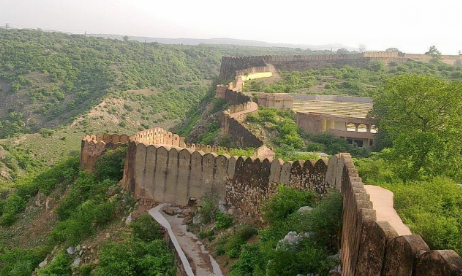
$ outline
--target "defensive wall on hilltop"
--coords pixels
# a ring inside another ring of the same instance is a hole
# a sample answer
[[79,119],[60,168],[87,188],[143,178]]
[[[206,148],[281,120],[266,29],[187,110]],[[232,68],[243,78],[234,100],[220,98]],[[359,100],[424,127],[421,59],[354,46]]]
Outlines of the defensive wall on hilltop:
[[99,157],[103,154],[105,150],[110,149],[114,149],[119,147],[128,143],[130,137],[124,134],[120,135],[116,134],[105,134],[103,135],[88,135],[83,138],[81,142],[81,146],[80,167],[85,170],[92,171],[95,163]]
[[[368,67],[371,60],[380,60],[386,63],[395,62],[399,64],[411,61],[429,62],[433,58],[429,55],[419,54],[409,54],[398,52],[363,52],[365,53],[351,54],[312,55],[275,56],[268,55],[264,56],[236,57],[223,57],[220,72],[220,77],[226,80],[234,77],[237,71],[244,71],[250,68],[266,67],[270,64],[274,66],[277,70],[288,71],[305,71],[309,69],[320,69],[328,66],[339,67],[347,65],[359,67]],[[452,65],[462,64],[462,56],[458,55],[441,55],[442,62]]]
[[[263,159],[221,155],[166,145],[147,144],[133,140],[133,135],[128,142],[128,148],[122,184],[136,198],[149,198],[161,202],[168,202],[184,205],[192,198],[199,199],[205,196],[216,196],[228,204],[235,207],[238,214],[260,218],[262,202],[274,194],[278,185],[282,184],[304,190],[312,190],[323,193],[330,187],[340,191],[343,198],[343,226],[341,235],[342,261],[342,275],[462,275],[462,260],[453,250],[431,250],[419,236],[402,230],[396,222],[379,217],[380,209],[377,200],[372,199],[367,185],[363,184],[349,154],[334,155],[329,159],[284,162],[279,159]],[[108,147],[125,143],[127,135],[86,136],[83,141],[104,146],[103,150]],[[90,154],[88,150],[82,152],[82,160],[94,161],[86,156]],[[138,135],[138,139],[149,136]]]
[[[243,123],[248,115],[258,111],[258,105],[252,101],[250,97],[240,92],[242,88],[243,83],[241,74],[235,77],[235,81],[228,84],[227,86],[223,85],[218,85],[216,89],[216,98],[220,98],[225,99],[226,102],[231,105],[224,113],[223,120],[221,124],[221,135],[228,135],[235,143],[238,147],[251,147],[258,148],[265,147],[263,141],[249,130]],[[258,73],[258,69],[267,70],[260,68],[249,68],[248,71],[254,73]],[[263,156],[274,156],[273,152],[267,149]]]

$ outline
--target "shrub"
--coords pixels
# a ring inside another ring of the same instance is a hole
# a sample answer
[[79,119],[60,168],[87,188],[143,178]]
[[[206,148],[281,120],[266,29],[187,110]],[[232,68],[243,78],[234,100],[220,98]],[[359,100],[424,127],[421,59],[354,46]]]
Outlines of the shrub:
[[215,213],[216,227],[219,229],[226,229],[230,227],[233,223],[233,217],[222,212],[219,211]]
[[71,275],[71,271],[70,267],[71,261],[67,254],[65,252],[61,252],[56,255],[51,263],[37,271],[37,275],[42,276],[67,275]]
[[234,258],[238,256],[242,246],[252,237],[258,234],[258,232],[256,228],[247,224],[243,224],[236,227],[231,235],[225,236],[218,242],[218,247],[217,254],[219,250],[220,251],[225,252],[229,257]]
[[339,230],[341,227],[343,206],[342,205],[342,197],[340,193],[332,190],[309,212],[294,212],[289,218],[290,228],[300,233],[314,232],[313,240],[318,243],[328,247],[334,252],[339,247],[340,241]]
[[99,179],[107,179],[118,180],[122,179],[123,175],[123,171],[127,149],[125,145],[114,150],[110,150],[98,158],[98,159],[94,166],[94,170]]
[[140,240],[145,242],[149,242],[153,240],[160,239],[164,236],[159,226],[149,214],[143,214],[136,220],[131,223],[130,227],[132,231],[132,235],[135,239]]
[[18,213],[22,211],[26,207],[27,203],[28,202],[16,193],[12,193],[6,200],[3,204],[3,208],[2,209],[3,213],[1,217],[0,218],[0,224],[3,226],[10,226],[16,219]]
[[395,207],[400,216],[406,224],[410,226],[411,231],[415,234],[421,235],[431,249],[450,249],[455,250],[460,256],[462,253],[462,234],[461,236],[462,222],[462,187],[449,178],[441,177],[437,177],[427,181],[415,181],[404,184],[388,184],[383,186],[394,193]]
[[271,223],[274,223],[288,217],[292,213],[300,208],[300,207],[308,205],[313,205],[315,198],[315,194],[311,191],[299,191],[294,188],[282,185],[278,185],[277,194],[270,199],[270,200],[266,202],[263,208],[264,216],[265,220]]
[[163,240],[155,240],[148,242],[128,240],[120,243],[111,242],[102,246],[98,256],[101,262],[94,272],[94,275],[100,276],[113,275],[119,275],[123,276],[127,275],[151,275],[155,276],[160,275],[175,275],[176,270],[175,267],[173,255],[167,248]]
[[200,207],[197,212],[201,217],[203,223],[206,224],[211,222],[215,217],[215,213],[216,213],[218,209],[217,206],[218,204],[217,199],[215,199],[207,196],[202,199],[200,203]]

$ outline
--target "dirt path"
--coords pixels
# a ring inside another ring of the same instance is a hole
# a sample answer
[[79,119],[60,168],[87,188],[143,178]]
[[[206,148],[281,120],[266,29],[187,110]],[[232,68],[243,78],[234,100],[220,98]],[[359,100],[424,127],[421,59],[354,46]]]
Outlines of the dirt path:
[[[188,275],[196,275],[201,276],[216,275],[221,276],[223,275],[217,263],[205,248],[199,239],[193,234],[187,231],[186,226],[182,224],[184,218],[178,218],[178,215],[173,216],[165,215],[162,211],[163,206],[164,208],[168,204],[162,204],[150,210],[149,209],[149,214],[165,228],[167,229]],[[175,209],[175,206],[170,208]]]

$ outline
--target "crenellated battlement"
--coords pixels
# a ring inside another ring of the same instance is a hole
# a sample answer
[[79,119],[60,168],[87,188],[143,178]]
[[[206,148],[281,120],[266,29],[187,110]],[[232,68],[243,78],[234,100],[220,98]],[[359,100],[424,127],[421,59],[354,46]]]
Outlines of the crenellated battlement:
[[83,138],[81,142],[81,150],[80,167],[85,170],[92,171],[94,165],[99,157],[103,154],[106,149],[114,149],[124,145],[129,142],[129,136],[124,134],[120,135],[116,134],[105,134],[103,135],[88,135]]

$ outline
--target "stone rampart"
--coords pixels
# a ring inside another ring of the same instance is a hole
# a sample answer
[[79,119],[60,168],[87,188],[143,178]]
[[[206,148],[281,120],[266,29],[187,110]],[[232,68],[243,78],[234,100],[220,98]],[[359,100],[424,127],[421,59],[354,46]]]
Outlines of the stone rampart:
[[183,148],[186,147],[185,138],[167,131],[161,128],[152,128],[154,129],[149,129],[139,132],[132,137],[131,136],[131,141],[142,142],[140,143],[151,144],[163,145],[181,147]]
[[226,186],[226,199],[227,203],[237,208],[240,214],[260,218],[262,204],[267,200],[275,193],[278,185],[282,184],[302,190],[315,190],[321,193],[325,193],[327,189],[325,179],[327,168],[326,160],[321,159],[316,162],[313,160],[291,162],[293,161],[284,162],[280,159],[264,159],[240,157],[232,157],[229,161],[230,170],[235,172],[230,174]]
[[[164,144],[160,145],[143,143],[135,140],[149,140],[157,135],[169,137],[169,132],[159,129],[152,129],[133,136],[131,142],[127,135],[110,135],[86,136],[82,141],[82,155],[81,166],[85,168],[94,163],[104,150],[110,147],[116,147],[128,143],[122,187],[130,191],[135,198],[147,198],[162,202],[169,202],[186,206],[191,199],[198,199],[208,196],[216,197],[237,209],[239,214],[260,218],[262,203],[275,193],[277,185],[281,184],[304,190],[312,190],[323,194],[330,187],[340,190],[343,198],[343,227],[341,236],[342,244],[342,275],[462,275],[462,260],[453,250],[431,250],[419,235],[403,235],[393,221],[386,220],[382,221],[378,220],[377,209],[356,170],[350,154],[340,154],[332,156],[329,160],[283,161],[279,159],[253,158],[222,155],[200,151]],[[192,148],[196,146],[184,144]]]
[[[271,64],[278,70],[289,71],[303,71],[311,69],[320,69],[328,66],[339,67],[347,65],[361,67],[368,67],[371,60],[380,60],[386,63],[394,62],[399,64],[414,60],[415,61],[428,62],[432,59],[430,55],[418,54],[409,54],[398,52],[363,52],[365,53],[351,54],[310,55],[274,56],[269,55],[263,56],[239,57],[223,57],[221,66],[220,75],[221,79],[230,79],[237,75],[236,72],[238,72],[242,75],[249,73],[252,67],[259,68],[264,68]],[[441,55],[442,62],[452,65],[457,65],[462,64],[462,55]]]
[[250,68],[255,67],[266,67],[266,64],[262,57],[263,56],[255,56],[253,57],[223,57],[222,60],[220,72],[220,78],[226,80],[233,79],[236,75],[236,71]]
[[270,68],[267,66],[263,66],[259,67],[253,67],[247,68],[240,70],[236,70],[235,75],[236,76],[242,76],[249,75],[253,74],[266,72],[270,72]]
[[129,143],[126,162],[122,184],[123,188],[131,191],[132,195],[138,198],[149,198],[161,202],[167,202],[182,205],[187,205],[190,198],[201,198],[206,195],[214,196],[217,195],[224,200],[225,171],[227,168],[227,158],[222,155],[218,156],[214,153],[206,153],[189,149],[174,147],[153,145],[149,145],[133,141]]
[[105,134],[103,135],[88,135],[83,138],[81,142],[81,148],[80,167],[85,170],[92,171],[94,165],[100,156],[108,149],[114,149],[126,144],[129,142],[129,138],[127,135],[109,134]]
[[263,141],[249,130],[243,123],[246,119],[247,115],[258,111],[258,105],[250,100],[252,99],[243,93],[227,89],[224,94],[226,102],[232,105],[224,112],[221,130],[222,135],[228,135],[238,147],[251,147],[258,148],[264,145]]
[[398,235],[397,231],[389,221],[378,221],[373,204],[356,170],[349,154],[339,154],[334,156],[329,160],[326,178],[326,185],[340,189],[343,197],[343,217],[342,242],[341,247],[342,275],[348,276],[357,275],[430,275],[462,275],[462,260],[453,250],[431,250],[419,235]]

